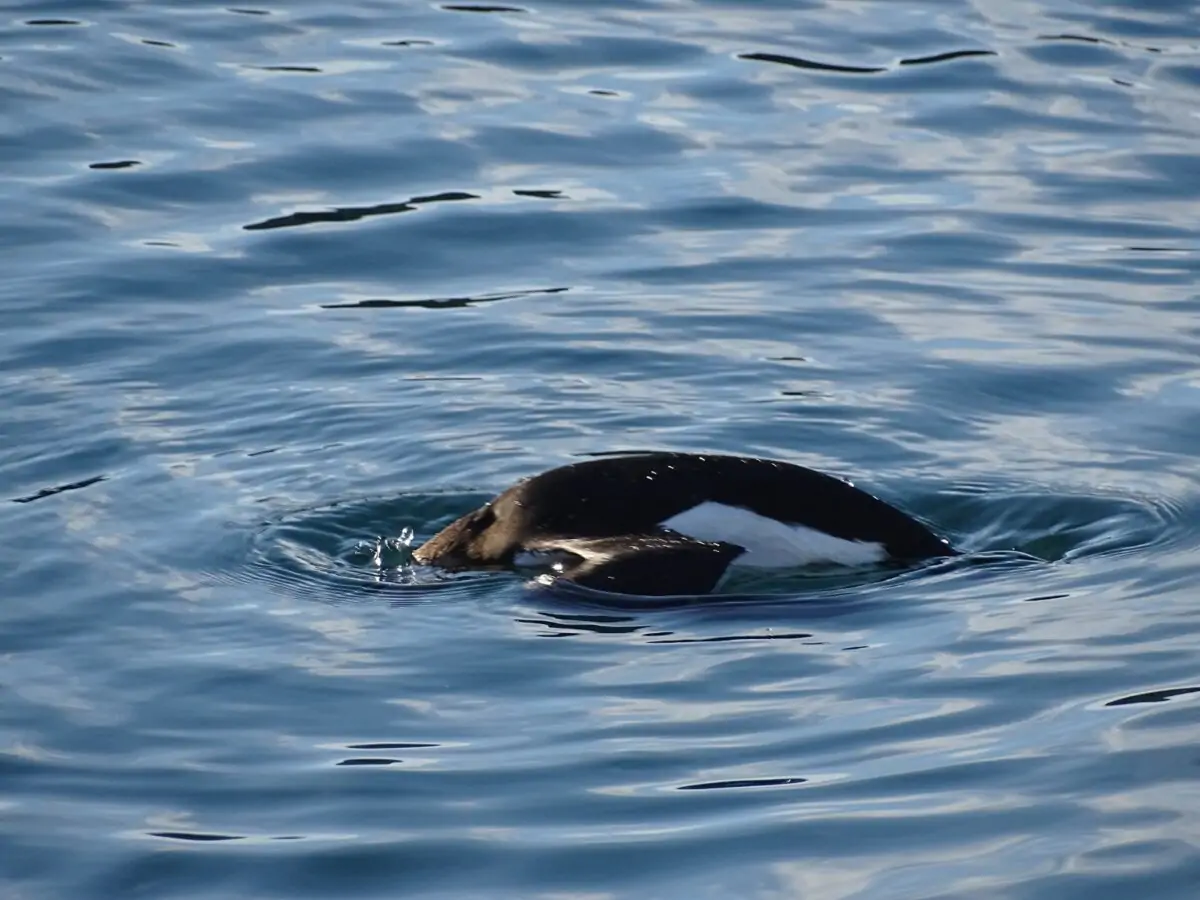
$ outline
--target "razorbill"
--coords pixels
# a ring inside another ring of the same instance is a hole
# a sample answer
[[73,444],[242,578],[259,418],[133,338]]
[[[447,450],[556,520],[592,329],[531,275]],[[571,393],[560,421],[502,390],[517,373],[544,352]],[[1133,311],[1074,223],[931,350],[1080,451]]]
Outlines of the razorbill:
[[856,566],[954,555],[956,551],[922,523],[844,480],[792,463],[740,456],[655,452],[601,458],[555,468],[517,483],[481,507],[457,519],[414,551],[414,561],[452,569],[550,567],[562,578],[590,588],[639,595],[704,594],[716,588],[730,567],[786,568],[817,564]]

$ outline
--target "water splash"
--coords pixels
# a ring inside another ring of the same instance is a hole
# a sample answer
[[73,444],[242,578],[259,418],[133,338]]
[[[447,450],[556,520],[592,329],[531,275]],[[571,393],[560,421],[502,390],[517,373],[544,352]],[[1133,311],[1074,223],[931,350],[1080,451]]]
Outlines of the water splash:
[[397,537],[389,538],[380,536],[370,541],[360,542],[358,551],[370,554],[369,565],[378,571],[380,575],[389,572],[405,573],[412,568],[412,544],[415,534],[414,529],[406,525]]

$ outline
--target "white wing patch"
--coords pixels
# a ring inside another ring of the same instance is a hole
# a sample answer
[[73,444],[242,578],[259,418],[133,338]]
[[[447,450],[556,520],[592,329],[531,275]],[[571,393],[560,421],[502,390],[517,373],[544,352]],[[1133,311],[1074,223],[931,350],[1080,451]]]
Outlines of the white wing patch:
[[661,522],[661,526],[698,540],[727,542],[745,548],[746,552],[733,561],[733,565],[766,568],[780,568],[822,563],[857,566],[880,562],[888,556],[881,543],[847,540],[801,525],[790,525],[755,513],[743,508],[707,501]]

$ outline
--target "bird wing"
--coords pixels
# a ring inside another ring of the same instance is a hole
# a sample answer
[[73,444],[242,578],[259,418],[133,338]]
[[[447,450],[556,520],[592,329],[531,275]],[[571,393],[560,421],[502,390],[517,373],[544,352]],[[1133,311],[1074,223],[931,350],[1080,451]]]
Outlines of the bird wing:
[[575,584],[602,591],[648,596],[707,594],[717,586],[730,563],[745,551],[742,547],[723,542],[698,540],[681,535],[660,533],[591,538],[545,538],[529,548],[543,552],[568,554],[579,561],[563,563],[560,577]]

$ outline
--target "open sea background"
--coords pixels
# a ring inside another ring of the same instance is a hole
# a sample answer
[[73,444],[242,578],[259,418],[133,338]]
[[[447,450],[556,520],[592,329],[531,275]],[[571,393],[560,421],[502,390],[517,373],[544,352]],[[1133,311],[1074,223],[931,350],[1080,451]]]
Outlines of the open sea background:
[[[539,0],[537,5],[307,0],[233,8],[190,0],[6,0],[0,7],[0,559],[0,898],[149,898],[817,898],[821,900],[1195,900],[1200,887],[1200,9],[1192,0]],[[518,477],[597,453],[648,447],[770,455],[837,472],[926,520],[970,553],[902,576],[793,577],[769,597],[658,604],[539,591],[506,574],[415,580],[376,539],[431,532]]]

